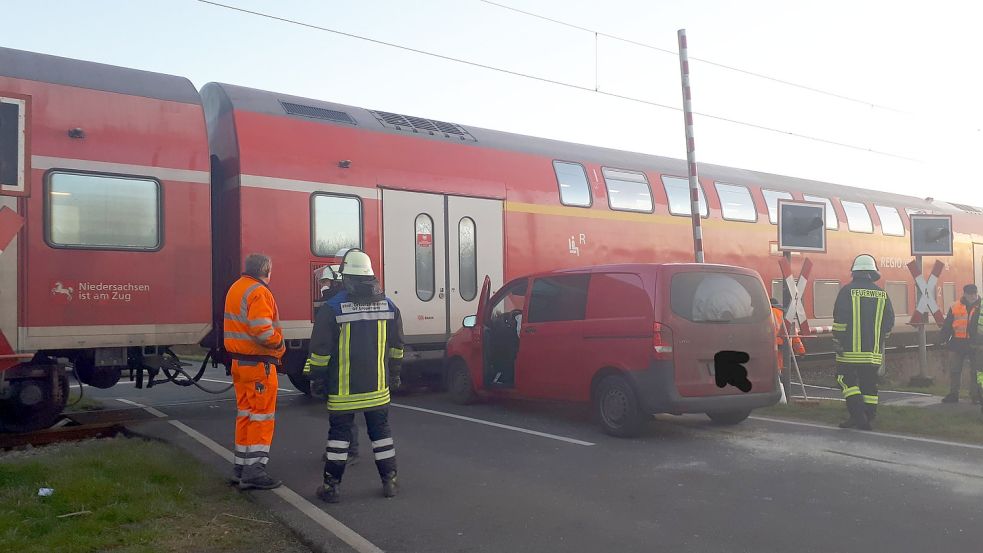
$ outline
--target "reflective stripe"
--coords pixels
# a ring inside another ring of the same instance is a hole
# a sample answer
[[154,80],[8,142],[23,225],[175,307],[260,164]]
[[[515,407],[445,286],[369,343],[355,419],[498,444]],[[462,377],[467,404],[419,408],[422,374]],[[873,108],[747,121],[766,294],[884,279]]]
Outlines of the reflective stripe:
[[262,283],[257,283],[247,288],[243,294],[241,299],[240,306],[240,315],[248,318],[248,299],[252,292],[254,291],[262,285]]
[[337,448],[346,449],[350,446],[350,442],[346,441],[338,440],[328,440],[327,447],[333,448]]
[[861,345],[861,315],[860,296],[851,296],[852,318],[852,328],[853,332],[852,349],[853,352],[859,352]]
[[315,353],[311,353],[310,356],[311,360],[316,361],[322,361],[327,362],[331,359],[331,355],[320,355]]
[[245,465],[262,464],[264,465],[268,463],[269,457],[265,456],[263,457],[245,458],[235,457],[234,461],[236,465]]
[[348,452],[346,451],[342,453],[338,453],[328,452],[327,455],[327,460],[332,461],[346,461],[348,458]]
[[258,334],[254,339],[258,341],[264,341],[270,339],[274,334],[274,329],[270,328]]
[[390,394],[387,388],[380,392],[375,392],[367,394],[359,394],[347,396],[329,396],[327,406],[330,411],[345,411],[365,409],[385,405],[390,402]]
[[246,324],[248,324],[248,318],[244,316],[225,312],[224,315],[224,319]]
[[843,397],[846,398],[861,394],[861,390],[857,385],[852,387],[844,388],[843,393]]
[[834,332],[839,331],[846,331],[846,327],[847,327],[846,323],[835,323],[832,325],[832,329]]
[[341,324],[341,330],[339,354],[340,354],[339,365],[340,376],[339,383],[339,395],[347,397],[350,393],[350,335],[351,331],[350,324]]
[[393,437],[388,437],[390,438],[386,438],[376,441],[372,441],[372,448],[378,448],[386,446],[393,445],[394,444]]
[[264,414],[260,414],[250,413],[249,416],[249,420],[254,421],[269,421],[275,419],[275,413]]
[[356,321],[381,320],[390,320],[394,319],[394,313],[390,311],[385,312],[362,312],[336,316],[337,323],[348,323]]
[[874,324],[874,339],[873,352],[880,352],[881,330],[883,319],[883,315],[885,307],[886,299],[885,297],[878,298]]
[[376,389],[384,389],[386,382],[386,363],[385,359],[386,351],[385,347],[386,341],[386,322],[380,319],[377,323],[377,385]]
[[273,320],[269,318],[259,318],[252,320],[248,320],[248,326],[252,327],[263,326],[267,325],[272,326],[274,325]]
[[381,452],[375,453],[375,460],[382,460],[394,457],[395,455],[395,449],[391,449]]
[[389,348],[389,355],[390,359],[403,359],[404,355],[404,350],[400,348]]
[[878,399],[879,399],[877,395],[863,395],[863,399],[864,403],[868,404],[877,405],[878,403]]
[[976,375],[978,386],[979,384],[982,388],[983,386],[983,371],[979,371]]
[[240,417],[248,417],[251,413],[250,411],[246,410],[237,410],[237,418]]
[[238,453],[266,452],[270,452],[270,445],[243,445],[235,444],[235,452]]
[[240,332],[224,331],[224,339],[234,339],[248,341],[255,341],[255,338],[251,335],[247,333]]

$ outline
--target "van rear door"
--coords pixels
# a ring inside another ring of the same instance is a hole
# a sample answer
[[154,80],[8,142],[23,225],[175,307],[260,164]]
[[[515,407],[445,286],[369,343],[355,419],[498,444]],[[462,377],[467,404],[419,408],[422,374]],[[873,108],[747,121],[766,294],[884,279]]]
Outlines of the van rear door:
[[742,394],[739,389],[731,385],[721,388],[716,385],[714,358],[719,351],[745,351],[751,359],[745,364],[752,387],[751,392],[773,392],[777,368],[770,305],[761,280],[758,276],[725,267],[708,267],[696,269],[687,268],[674,271],[669,279],[661,279],[660,292],[669,294],[669,302],[662,302],[663,319],[667,318],[673,333],[673,356],[675,380],[679,394],[686,397]]

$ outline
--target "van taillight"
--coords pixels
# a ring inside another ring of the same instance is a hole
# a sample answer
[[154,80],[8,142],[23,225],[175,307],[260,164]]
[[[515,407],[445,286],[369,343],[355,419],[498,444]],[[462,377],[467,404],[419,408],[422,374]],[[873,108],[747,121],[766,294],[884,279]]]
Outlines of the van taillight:
[[652,342],[655,359],[664,360],[671,360],[673,356],[673,338],[671,329],[667,326],[656,321],[653,325],[653,333]]

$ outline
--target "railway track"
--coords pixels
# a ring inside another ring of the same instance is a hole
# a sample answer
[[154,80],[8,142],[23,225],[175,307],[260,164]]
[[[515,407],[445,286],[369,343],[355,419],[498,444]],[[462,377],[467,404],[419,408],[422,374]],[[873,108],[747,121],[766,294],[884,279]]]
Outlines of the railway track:
[[59,421],[50,428],[32,432],[20,433],[0,434],[0,450],[6,450],[20,447],[49,445],[56,443],[85,440],[86,439],[111,437],[122,434],[127,434],[126,424],[157,418],[140,408],[72,412],[64,413]]

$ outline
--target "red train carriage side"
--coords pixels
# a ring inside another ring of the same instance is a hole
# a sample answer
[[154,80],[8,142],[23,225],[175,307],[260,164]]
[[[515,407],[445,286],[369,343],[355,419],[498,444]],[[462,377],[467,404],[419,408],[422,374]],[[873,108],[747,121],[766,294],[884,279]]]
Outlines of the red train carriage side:
[[[693,257],[684,161],[540,139],[227,85],[209,84],[203,90],[213,153],[222,172],[222,201],[215,201],[221,230],[217,290],[233,279],[243,255],[253,250],[273,253],[278,273],[271,285],[280,300],[287,337],[296,341],[293,368],[298,367],[311,326],[312,268],[337,261],[334,253],[341,247],[361,246],[380,264],[387,289],[406,314],[406,333],[417,354],[438,349],[475,307],[479,278],[489,273],[496,288],[515,275],[604,263],[685,261]],[[701,183],[705,197],[705,240],[708,260],[751,267],[770,280],[775,294],[781,293],[774,210],[779,197],[829,202],[828,252],[819,257],[804,299],[813,325],[829,325],[833,300],[857,252],[869,252],[879,259],[887,288],[900,315],[895,343],[911,340],[905,324],[914,304],[914,288],[905,265],[909,258],[908,211],[920,210],[955,214],[956,255],[946,259],[945,302],[953,301],[957,284],[980,279],[983,218],[947,204],[897,195],[703,164]]]
[[23,188],[1,190],[3,205],[15,211],[25,222],[11,245],[0,255],[0,328],[14,351],[37,355],[4,372],[3,425],[10,429],[50,424],[64,402],[64,372],[54,359],[69,358],[83,381],[99,387],[113,386],[123,369],[158,365],[163,346],[197,343],[209,329],[211,276],[207,138],[199,95],[188,79],[0,48],[0,97],[23,101],[5,103],[4,116],[26,124],[16,144],[4,142],[4,147],[21,152],[16,171],[23,174]]

